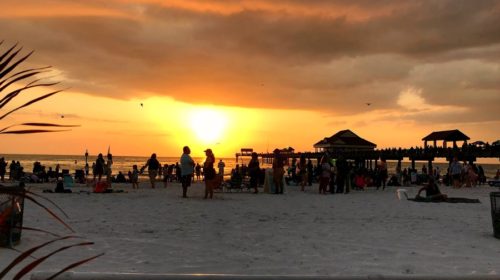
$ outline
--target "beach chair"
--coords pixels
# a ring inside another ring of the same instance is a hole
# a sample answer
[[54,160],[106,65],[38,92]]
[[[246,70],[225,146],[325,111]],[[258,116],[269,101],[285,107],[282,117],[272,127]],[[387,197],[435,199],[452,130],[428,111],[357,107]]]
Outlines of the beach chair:
[[76,170],[75,173],[75,181],[80,184],[84,184],[85,182],[85,175],[84,170]]
[[63,176],[63,180],[65,188],[69,188],[73,187],[74,183],[73,179],[70,174],[64,174]]

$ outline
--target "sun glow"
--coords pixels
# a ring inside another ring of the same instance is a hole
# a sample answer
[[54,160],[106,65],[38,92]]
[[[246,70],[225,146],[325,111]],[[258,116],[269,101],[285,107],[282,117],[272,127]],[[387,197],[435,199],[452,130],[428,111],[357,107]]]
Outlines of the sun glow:
[[222,139],[226,131],[228,123],[228,118],[223,112],[212,109],[195,109],[190,115],[190,122],[191,128],[194,134],[195,134],[199,141],[205,144],[215,144]]

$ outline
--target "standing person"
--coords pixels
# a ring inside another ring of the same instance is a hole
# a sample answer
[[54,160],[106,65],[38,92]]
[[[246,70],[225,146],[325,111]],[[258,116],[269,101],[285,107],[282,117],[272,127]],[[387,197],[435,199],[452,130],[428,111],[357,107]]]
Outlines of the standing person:
[[308,159],[307,166],[307,171],[308,185],[311,186],[312,186],[313,179],[314,173],[314,167],[312,163],[311,159]]
[[301,155],[298,166],[299,170],[299,177],[301,189],[302,192],[306,191],[305,190],[305,186],[307,183],[307,163],[304,155]]
[[[95,182],[96,174],[97,176],[96,171],[96,164],[94,161],[92,164],[92,174]],[[51,167],[49,167],[49,170],[51,170]],[[50,176],[49,177],[50,179]]]
[[57,163],[55,168],[56,178],[59,178],[60,165],[58,164]]
[[90,168],[88,163],[86,163],[84,168],[85,176],[86,177],[90,176],[89,175],[89,170]]
[[1,159],[0,157],[0,176],[1,182],[4,182],[4,178],[6,173],[7,165],[8,165],[3,156]]
[[169,166],[168,164],[164,164],[162,168],[162,169],[163,178],[164,188],[167,188],[168,182],[168,181],[170,177],[168,170],[169,170]]
[[[380,179],[381,181],[382,189],[385,190],[387,179],[388,181],[388,170],[387,163],[385,159],[381,159],[380,166]],[[424,166],[425,168],[425,165]]]
[[158,160],[157,159],[156,153],[153,153],[150,158],[151,159],[148,159],[146,163],[141,169],[142,170],[144,170],[147,166],[148,168],[148,173],[150,180],[152,189],[153,188],[155,188],[155,183],[156,177],[158,173],[158,169],[160,168],[160,164]]
[[336,166],[337,172],[336,182],[337,186],[336,193],[344,193],[344,188],[348,174],[348,164],[347,162],[342,155],[340,155],[336,162]]
[[138,182],[139,172],[138,167],[137,165],[133,165],[133,169],[131,174],[131,178],[130,178],[132,185],[133,189],[138,189]]
[[107,161],[105,166],[106,180],[108,184],[111,184],[112,166],[113,165],[112,154],[108,153],[107,157]]
[[321,171],[319,175],[319,193],[322,194],[326,194],[327,192],[327,187],[328,187],[331,175],[331,166],[327,157],[324,155],[321,159],[320,164],[320,169]]
[[201,179],[201,165],[198,163],[196,163],[195,171],[196,173],[196,180],[199,182]]
[[187,188],[191,185],[191,181],[193,176],[193,172],[195,164],[193,160],[190,155],[191,152],[189,147],[184,145],[183,149],[183,153],[180,159],[181,181],[183,192],[183,198],[187,198]]
[[10,181],[14,181],[14,180],[16,176],[17,170],[17,166],[15,160],[12,160],[12,161],[9,166],[9,179]]
[[223,180],[224,174],[225,163],[222,160],[221,158],[218,164],[219,176],[223,177],[222,178]]
[[275,194],[283,194],[283,182],[284,168],[283,170],[284,165],[284,161],[282,157],[281,158],[280,150],[275,148],[274,153],[274,157],[272,166],[273,172],[273,179],[275,186]]
[[215,186],[214,185],[216,181],[216,173],[214,167],[215,161],[215,157],[211,149],[207,149],[206,151],[205,149],[206,156],[206,160],[205,160],[203,169],[205,180],[205,194],[204,198],[207,199],[209,195],[210,199],[214,198],[213,197],[213,190]]
[[453,160],[450,165],[449,170],[450,175],[453,181],[453,188],[460,188],[462,183],[461,182],[461,176],[463,169],[462,165],[458,160],[456,156],[453,159]]
[[256,152],[252,152],[251,159],[248,165],[248,169],[250,178],[250,187],[254,189],[254,193],[257,194],[258,192],[258,187],[260,175],[260,170],[258,158],[258,154]]
[[[98,182],[100,182],[103,174],[104,174],[105,162],[102,153],[99,153],[97,160],[96,158],[95,166],[94,181],[95,183],[96,175],[98,178]],[[57,164],[56,169],[56,179],[58,175]]]

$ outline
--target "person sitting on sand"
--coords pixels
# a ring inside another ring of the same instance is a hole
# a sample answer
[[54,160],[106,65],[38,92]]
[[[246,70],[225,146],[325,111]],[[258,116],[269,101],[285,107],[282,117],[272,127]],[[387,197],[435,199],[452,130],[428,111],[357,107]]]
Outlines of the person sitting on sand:
[[439,188],[436,184],[434,179],[433,178],[429,178],[429,180],[428,184],[423,186],[418,192],[416,196],[417,199],[422,197],[420,196],[421,192],[425,190],[426,191],[426,195],[425,199],[427,200],[434,201],[446,201],[448,197],[447,196],[447,195],[441,193]]
[[70,193],[73,192],[69,189],[65,189],[64,186],[63,180],[60,176],[57,180],[56,186],[54,192],[57,193]]

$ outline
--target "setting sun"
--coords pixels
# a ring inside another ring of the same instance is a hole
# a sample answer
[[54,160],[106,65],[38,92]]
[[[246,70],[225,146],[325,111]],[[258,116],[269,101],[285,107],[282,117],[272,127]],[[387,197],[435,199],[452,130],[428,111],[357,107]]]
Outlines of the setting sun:
[[190,122],[191,128],[194,133],[200,142],[207,144],[215,144],[222,139],[225,133],[228,122],[227,115],[219,111],[211,109],[194,109],[190,116]]

